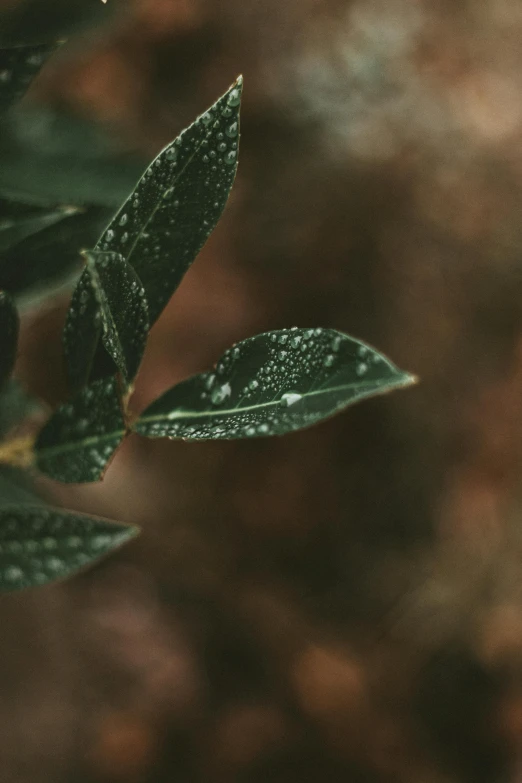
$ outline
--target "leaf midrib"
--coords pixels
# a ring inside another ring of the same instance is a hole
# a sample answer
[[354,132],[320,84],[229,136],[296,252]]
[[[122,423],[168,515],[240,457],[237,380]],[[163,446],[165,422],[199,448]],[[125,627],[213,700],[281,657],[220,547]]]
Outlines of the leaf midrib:
[[[268,402],[260,403],[254,405],[237,407],[232,409],[220,409],[204,411],[194,411],[183,409],[176,411],[177,415],[168,414],[144,415],[139,417],[136,424],[153,422],[166,419],[170,421],[186,418],[202,418],[214,416],[220,416],[257,410],[274,406],[281,407],[281,396]],[[362,392],[372,389],[376,391],[383,387],[383,393],[389,389],[411,385],[414,381],[414,377],[408,375],[391,383],[387,381],[368,382],[361,384],[356,383],[303,393],[300,397],[307,398],[356,388]],[[300,401],[296,401],[290,408],[298,405]]]

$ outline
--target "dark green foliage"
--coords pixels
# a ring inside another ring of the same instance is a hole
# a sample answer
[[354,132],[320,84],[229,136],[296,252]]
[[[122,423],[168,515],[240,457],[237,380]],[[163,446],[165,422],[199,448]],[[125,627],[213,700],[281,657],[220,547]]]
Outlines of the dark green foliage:
[[5,292],[0,291],[0,390],[9,377],[13,369],[16,357],[19,326],[19,321],[17,311],[12,298]]
[[333,330],[296,328],[259,335],[246,340],[227,351],[219,361],[214,371],[197,375],[173,387],[151,405],[136,422],[134,429],[145,436],[193,439],[225,439],[280,435],[312,425],[361,399],[411,384],[414,380],[370,347]]
[[151,323],[156,320],[176,289],[221,216],[234,180],[237,167],[239,132],[239,110],[243,80],[239,80],[206,112],[160,153],[147,169],[134,191],[124,203],[96,245],[97,249],[115,251],[122,255],[136,270],[144,286],[148,300]]
[[8,109],[23,96],[34,78],[38,73],[48,58],[57,47],[56,43],[40,44],[24,46],[17,46],[12,48],[0,49],[0,112],[4,112]]
[[101,478],[111,457],[125,435],[125,426],[120,404],[118,384],[115,378],[106,380],[100,380],[84,387],[71,401],[60,406],[39,434],[35,447],[38,467],[54,479],[67,483],[96,481]]
[[15,217],[2,217],[0,220],[0,253],[21,242],[27,238],[64,219],[77,212],[77,209],[72,207],[62,207],[52,210],[36,210],[33,208],[27,210],[26,214]]
[[113,523],[81,514],[64,511],[39,504],[24,504],[0,505],[0,591],[9,592],[60,580],[98,559],[135,536],[137,532],[136,528]]
[[74,292],[64,332],[64,348],[70,384],[73,389],[80,388],[88,379],[93,358],[100,334],[105,348],[120,373],[125,387],[129,386],[136,375],[143,353],[149,329],[148,309],[143,287],[133,268],[118,253],[110,252],[89,251],[85,253],[86,267]]
[[[127,407],[151,325],[156,321],[220,218],[228,198],[237,168],[242,78],[156,157],[140,178],[134,160],[116,165],[113,152],[80,122],[14,111],[0,123],[0,283],[22,303],[61,283],[77,267],[82,249],[85,263],[72,296],[63,335],[65,359],[72,397],[55,411],[35,438],[15,436],[21,419],[30,419],[35,404],[10,377],[16,356],[18,317],[11,295],[0,293],[0,437],[11,434],[12,440],[0,445],[1,460],[24,466],[31,463],[53,479],[64,482],[91,482],[101,479],[112,456],[130,430],[148,437],[196,439],[246,438],[284,434],[317,423],[361,399],[414,383],[414,379],[368,345],[333,330],[295,328],[254,336],[226,351],[213,371],[194,376],[170,389],[131,423]],[[25,473],[0,467],[0,590],[10,591],[63,578],[136,534],[134,529],[47,507],[24,479]],[[7,109],[21,96],[55,45],[30,46],[0,53],[0,108]]]
[[114,212],[132,189],[143,170],[144,162],[135,154],[120,152],[101,130],[75,117],[57,114],[52,111],[25,107],[5,116],[0,126],[0,196],[13,198],[26,203],[52,208],[58,204],[107,207],[103,221],[91,239],[91,246],[95,243]]

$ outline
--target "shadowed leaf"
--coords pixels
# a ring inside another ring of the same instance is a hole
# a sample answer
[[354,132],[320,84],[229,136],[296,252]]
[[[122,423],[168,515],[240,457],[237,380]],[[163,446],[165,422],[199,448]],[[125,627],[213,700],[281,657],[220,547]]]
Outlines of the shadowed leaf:
[[126,388],[130,385],[137,372],[143,353],[149,328],[148,312],[144,289],[134,269],[118,254],[110,252],[86,251],[86,267],[74,291],[64,331],[64,349],[71,389],[78,389],[88,380],[91,364],[100,334],[105,348],[121,374]]
[[19,327],[19,320],[17,310],[11,297],[5,292],[0,292],[0,387],[2,387],[9,377],[13,369],[16,358]]
[[0,112],[4,112],[8,109],[24,95],[33,80],[49,57],[57,47],[57,43],[50,44],[39,44],[0,49]]
[[44,211],[34,214],[29,214],[17,218],[11,217],[0,219],[0,253],[11,247],[21,242],[27,238],[76,213],[78,210],[73,207],[62,207],[57,209],[49,211]]
[[94,482],[101,478],[113,454],[121,442],[125,434],[125,426],[119,400],[117,381],[113,379],[97,381],[82,389],[71,401],[60,406],[40,432],[35,446],[37,467],[53,479],[68,483]]
[[309,426],[362,399],[414,383],[414,378],[396,367],[388,360],[367,345],[334,330],[293,328],[259,335],[238,344],[223,355],[214,371],[197,375],[173,387],[146,409],[134,425],[135,431],[149,437],[162,437],[192,439],[225,439],[280,435]]
[[63,579],[115,549],[135,536],[138,532],[136,528],[113,523],[85,515],[36,504],[0,506],[0,591],[10,592]]

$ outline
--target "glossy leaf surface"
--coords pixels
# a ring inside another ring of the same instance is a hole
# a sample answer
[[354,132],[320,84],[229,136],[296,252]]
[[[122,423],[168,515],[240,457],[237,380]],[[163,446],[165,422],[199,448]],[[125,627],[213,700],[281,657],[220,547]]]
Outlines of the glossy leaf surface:
[[293,328],[259,335],[240,343],[225,353],[213,371],[197,375],[173,387],[146,409],[133,428],[144,436],[192,439],[225,439],[280,435],[309,426],[366,397],[371,397],[414,382],[414,378],[396,367],[386,358],[367,345],[334,330]]
[[239,80],[207,111],[161,152],[147,169],[134,191],[125,202],[97,243],[96,249],[115,251],[123,256],[135,269],[144,286],[147,298],[151,323],[155,321],[171,297],[221,216],[234,180],[237,166],[239,134],[239,112],[243,79]]
[[4,112],[22,97],[41,68],[53,51],[58,47],[56,43],[50,44],[39,44],[0,49],[0,112]]
[[117,382],[115,378],[94,382],[83,389],[67,403],[60,406],[40,432],[35,446],[37,467],[52,478],[67,483],[96,481],[101,478],[113,454],[121,442],[125,434],[125,427],[120,405]]
[[0,505],[0,591],[14,591],[63,579],[118,547],[135,536],[137,532],[136,528],[117,524],[80,514],[36,504]]
[[136,375],[144,350],[149,328],[148,309],[143,287],[133,268],[119,254],[108,252],[86,251],[86,267],[80,278],[74,291],[64,331],[64,347],[70,384],[73,389],[79,388],[87,381],[100,334],[105,348],[121,374],[125,387],[129,386]]
[[13,369],[16,358],[19,327],[19,320],[17,310],[11,297],[6,292],[0,291],[0,387],[2,387],[9,377]]

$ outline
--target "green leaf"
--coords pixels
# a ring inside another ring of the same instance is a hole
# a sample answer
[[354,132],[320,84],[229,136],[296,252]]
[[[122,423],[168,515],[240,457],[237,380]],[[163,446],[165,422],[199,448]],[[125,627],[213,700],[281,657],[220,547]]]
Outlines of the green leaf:
[[125,425],[120,405],[117,381],[113,379],[97,381],[83,388],[71,401],[60,406],[40,432],[35,445],[37,467],[52,478],[62,482],[73,483],[93,482],[101,479],[113,454],[125,436]]
[[57,43],[50,44],[40,44],[0,49],[0,112],[4,112],[23,96],[33,80],[48,58],[57,47]]
[[9,377],[13,369],[16,358],[19,327],[19,320],[17,311],[13,301],[9,294],[5,292],[0,292],[0,387],[2,387]]
[[0,126],[0,194],[31,204],[53,208],[58,204],[93,205],[107,207],[103,220],[87,247],[92,247],[117,209],[133,187],[142,172],[145,162],[141,154],[122,150],[102,128],[79,118],[45,109],[23,106],[5,116]]
[[78,212],[78,209],[74,207],[61,207],[52,211],[43,210],[34,214],[30,213],[24,216],[17,218],[13,217],[0,219],[0,253],[11,247],[21,242],[30,236],[37,233],[62,220]]
[[133,266],[142,282],[147,296],[151,325],[156,320],[174,292],[220,218],[227,201],[236,174],[239,136],[239,112],[243,79],[239,79],[218,101],[160,153],[145,172],[134,191],[125,202],[97,243],[96,249],[115,251],[120,254]]
[[367,345],[334,330],[293,328],[259,335],[238,344],[227,351],[219,361],[214,371],[197,375],[173,387],[146,409],[132,428],[144,436],[192,439],[225,439],[280,435],[309,426],[362,399],[412,384],[415,379],[395,366],[386,358]]
[[0,591],[8,592],[41,585],[63,579],[115,549],[135,536],[138,532],[136,528],[113,523],[85,515],[36,504],[8,505],[0,507]]
[[74,291],[64,331],[64,347],[71,388],[80,388],[88,380],[90,368],[101,330],[103,344],[121,374],[125,387],[130,385],[136,374],[143,355],[149,327],[147,303],[143,287],[134,269],[118,254],[110,252],[85,251],[86,267]]

